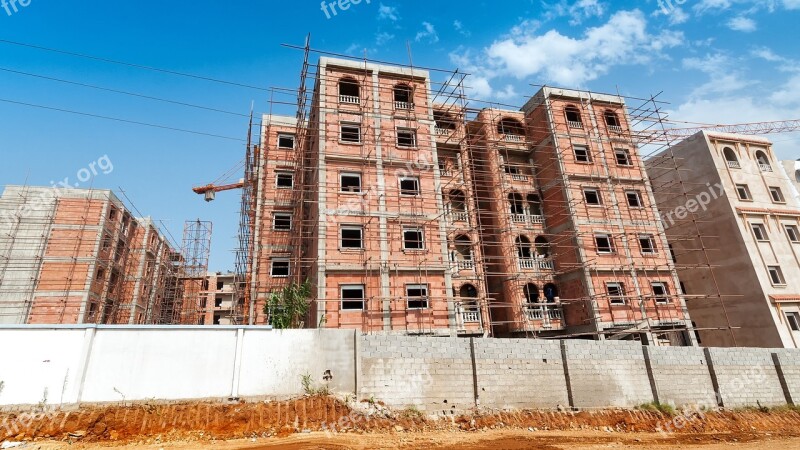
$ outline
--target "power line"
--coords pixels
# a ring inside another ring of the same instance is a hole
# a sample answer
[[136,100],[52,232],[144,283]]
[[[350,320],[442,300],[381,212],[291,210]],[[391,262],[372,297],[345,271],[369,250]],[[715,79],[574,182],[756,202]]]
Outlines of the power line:
[[178,128],[161,125],[118,118],[82,112],[22,102],[0,98],[0,102],[25,106],[42,109],[67,113],[89,117],[143,126],[198,135],[242,142],[246,142],[243,139],[203,132]]
[[2,67],[0,68],[1,71],[58,82],[68,84],[115,93],[157,101],[210,111],[243,117],[249,117],[249,115],[240,113],[222,110],[220,109],[196,105],[178,101],[165,99],[131,92],[109,88],[83,83],[67,80],[26,72]]
[[114,64],[148,70],[179,76],[207,81],[262,91],[268,91],[270,89],[237,82],[230,81],[166,69],[121,61],[100,57],[74,52],[50,48],[42,46],[3,39],[0,39],[0,43],[30,48],[77,57]]

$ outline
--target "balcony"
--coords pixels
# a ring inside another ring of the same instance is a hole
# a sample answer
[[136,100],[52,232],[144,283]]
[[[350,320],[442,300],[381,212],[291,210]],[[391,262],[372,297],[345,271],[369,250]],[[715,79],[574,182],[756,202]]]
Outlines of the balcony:
[[404,110],[408,111],[409,110],[413,110],[415,106],[414,103],[398,101],[395,101],[395,109],[398,110]]
[[529,179],[526,175],[518,174],[511,174],[511,179],[514,181],[528,182],[530,180]]
[[569,128],[574,129],[583,129],[583,125],[582,122],[578,121],[568,121],[568,124]]
[[456,304],[456,310],[457,316],[460,320],[461,329],[466,328],[465,324],[481,324],[481,317],[480,310],[478,306],[474,305],[475,299],[470,299],[470,304],[467,306],[460,302]]
[[527,220],[527,215],[523,214],[512,214],[512,221],[515,223],[525,223],[529,220]]
[[468,213],[466,212],[451,212],[450,215],[452,221],[455,222],[468,222]]
[[544,216],[540,215],[530,215],[528,217],[531,224],[542,224],[542,226],[545,222]]
[[738,161],[726,161],[727,165],[727,167],[735,169],[740,169],[741,167]]
[[615,125],[608,125],[608,127],[609,131],[614,133],[621,134],[622,134],[623,130],[621,126]]
[[339,102],[345,104],[356,104],[356,105],[360,104],[360,98],[356,96],[344,95],[340,95],[339,98]]
[[534,303],[530,304],[525,304],[524,309],[526,318],[530,321],[545,321],[545,326],[549,326],[549,321],[559,321],[563,320],[563,312],[560,304],[552,303]]
[[554,270],[554,261],[551,259],[539,259],[535,261],[537,261],[537,265],[538,269],[543,270]]
[[480,323],[480,315],[479,311],[476,310],[472,311],[465,311],[467,310],[461,312],[463,324],[464,323]]
[[440,136],[448,136],[450,135],[452,130],[444,128],[435,127],[435,135]]
[[510,134],[506,134],[503,136],[503,140],[507,142],[522,143],[523,141],[523,136],[519,135]]
[[440,168],[440,175],[443,177],[452,177],[454,174],[452,170],[446,169]]
[[771,165],[767,164],[759,163],[758,165],[760,170],[763,172],[773,172],[773,169]]
[[554,270],[554,261],[549,258],[519,258],[519,264],[520,270],[532,270],[536,269],[541,270]]
[[519,266],[521,270],[532,270],[536,268],[537,266],[537,261],[534,259],[527,258],[523,258],[519,260]]
[[462,270],[474,270],[475,266],[475,264],[473,260],[458,260],[457,263],[457,267],[459,271]]

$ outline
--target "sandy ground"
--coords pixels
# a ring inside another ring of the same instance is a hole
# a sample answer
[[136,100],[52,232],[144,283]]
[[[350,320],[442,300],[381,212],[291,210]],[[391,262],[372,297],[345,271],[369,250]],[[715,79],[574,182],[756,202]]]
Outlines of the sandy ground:
[[300,450],[433,449],[442,450],[515,449],[568,450],[622,449],[653,450],[669,449],[740,450],[772,449],[777,450],[800,449],[800,437],[781,437],[769,433],[701,434],[666,435],[655,433],[611,433],[591,431],[550,432],[521,430],[491,430],[474,432],[436,432],[343,434],[305,433],[282,438],[253,439],[225,441],[202,441],[144,444],[93,444],[37,443],[29,444],[23,449],[50,450],[74,449],[165,450],[212,449],[223,450],[256,450],[265,449]]

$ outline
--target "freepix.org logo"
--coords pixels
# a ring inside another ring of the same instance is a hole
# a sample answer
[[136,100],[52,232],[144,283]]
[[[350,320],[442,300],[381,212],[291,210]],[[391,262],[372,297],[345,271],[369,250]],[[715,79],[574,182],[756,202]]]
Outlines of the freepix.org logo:
[[358,5],[363,1],[368,4],[370,4],[372,0],[339,0],[331,1],[323,0],[321,3],[321,9],[324,13],[328,20],[338,15],[337,7],[341,11],[345,11],[349,9],[353,5]]
[[667,15],[671,13],[676,9],[676,5],[680,6],[685,4],[687,0],[658,0],[657,2],[661,9],[664,14]]
[[8,16],[11,16],[15,13],[19,12],[19,7],[26,7],[30,5],[32,0],[0,0],[0,7],[5,10]]

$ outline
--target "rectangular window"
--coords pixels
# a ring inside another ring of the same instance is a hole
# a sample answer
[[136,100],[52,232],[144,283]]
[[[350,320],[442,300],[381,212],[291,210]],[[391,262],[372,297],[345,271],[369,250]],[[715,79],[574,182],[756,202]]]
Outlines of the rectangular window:
[[400,180],[400,194],[407,196],[415,196],[420,194],[420,189],[419,178],[413,177],[401,177]]
[[785,199],[780,188],[776,187],[770,187],[769,189],[771,197],[774,203],[786,203]]
[[643,207],[643,204],[640,192],[636,191],[626,191],[625,193],[629,207],[634,208],[639,208]]
[[293,186],[293,172],[276,172],[276,188],[281,189],[291,189]]
[[757,241],[769,241],[768,236],[765,228],[763,224],[754,224],[750,224],[754,235]]
[[639,235],[638,238],[640,245],[642,254],[653,254],[657,252],[657,247],[653,235]]
[[615,149],[614,152],[616,161],[618,165],[623,166],[631,166],[632,162],[629,150],[625,149]]
[[611,236],[607,234],[596,234],[595,237],[596,248],[598,253],[605,254],[609,254],[614,252],[613,244]]
[[289,260],[288,258],[275,258],[271,260],[270,273],[272,277],[280,278],[284,278],[289,276],[290,271]]
[[340,140],[344,142],[355,143],[361,143],[361,128],[359,124],[348,124],[342,123],[340,129]]
[[420,250],[424,249],[424,233],[422,229],[418,228],[407,228],[403,230],[403,248],[407,250]]
[[787,236],[790,242],[796,243],[800,242],[800,232],[798,232],[798,230],[797,226],[793,225],[785,225]]
[[583,190],[585,200],[588,205],[602,205],[602,198],[600,192],[596,189],[585,189]]
[[278,231],[290,231],[292,228],[292,213],[274,213],[273,218],[273,230]]
[[397,146],[402,147],[416,147],[416,131],[412,129],[397,129]]
[[752,201],[752,197],[750,193],[749,187],[745,184],[737,184],[736,187],[738,198],[741,200]]
[[800,331],[800,313],[794,312],[786,312],[785,315],[787,319],[787,323],[792,331]]
[[111,235],[107,234],[105,234],[103,238],[102,244],[102,248],[103,250],[107,250],[110,248],[111,244],[111,239],[112,239]]
[[768,269],[771,281],[773,285],[781,286],[786,284],[781,268],[778,266],[768,266]]
[[654,299],[657,304],[665,304],[669,302],[669,295],[666,283],[660,282],[655,282],[651,284]]
[[340,180],[341,192],[355,192],[357,193],[362,191],[361,186],[361,173],[340,173]]
[[406,285],[406,293],[408,309],[426,309],[429,307],[428,296],[428,285]]
[[341,226],[341,248],[346,249],[363,249],[363,227],[359,226]]
[[609,298],[610,304],[615,305],[623,305],[626,303],[625,299],[625,295],[624,284],[616,282],[611,283],[607,283],[607,293]]
[[278,134],[278,147],[282,149],[294,149],[295,143],[295,136],[292,134]]
[[341,287],[341,310],[346,311],[363,310],[365,303],[365,289],[364,285],[346,285]]
[[583,145],[575,145],[574,150],[575,158],[577,162],[592,163],[591,155],[587,146]]

